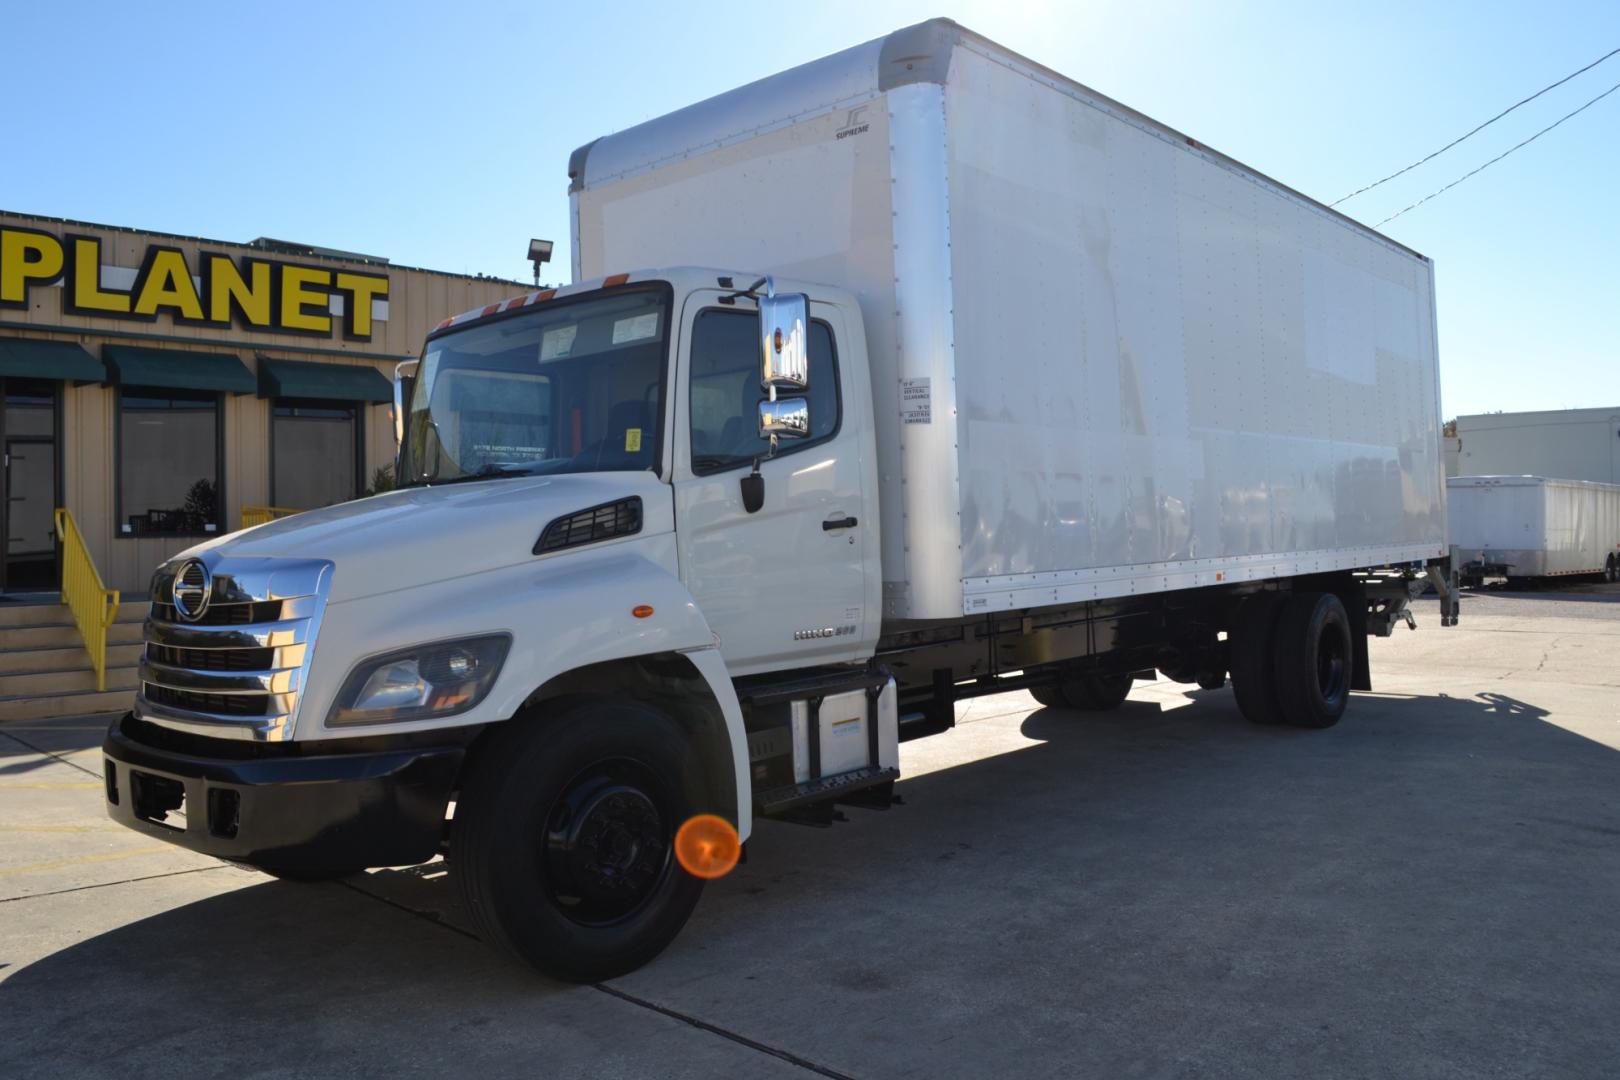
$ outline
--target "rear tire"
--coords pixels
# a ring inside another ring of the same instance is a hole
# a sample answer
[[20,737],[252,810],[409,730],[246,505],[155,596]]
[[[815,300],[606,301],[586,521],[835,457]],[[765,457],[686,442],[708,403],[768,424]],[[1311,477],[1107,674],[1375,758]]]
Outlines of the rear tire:
[[1055,684],[1044,684],[1029,688],[1031,695],[1042,707],[1066,707],[1068,703],[1064,697],[1061,688]]
[[545,718],[508,720],[481,749],[464,778],[453,824],[449,858],[458,892],[480,938],[559,980],[594,982],[628,973],[653,959],[674,939],[694,909],[705,883],[679,867],[672,844],[677,828],[705,806],[702,770],[693,746],[673,722],[650,708],[625,700],[594,700],[575,704]]
[[1069,706],[1080,711],[1095,712],[1110,711],[1119,707],[1126,699],[1132,684],[1130,675],[1107,675],[1089,674],[1062,681],[1058,688]]
[[1275,630],[1282,607],[1282,599],[1277,593],[1261,592],[1245,600],[1238,611],[1230,640],[1231,668],[1230,675],[1237,704],[1243,715],[1253,723],[1265,725],[1282,723],[1282,711],[1277,699],[1275,680]]
[[1319,729],[1336,725],[1348,705],[1350,681],[1354,665],[1354,644],[1345,607],[1333,593],[1302,593],[1293,595],[1284,602],[1276,626],[1276,697],[1283,721],[1294,726]]

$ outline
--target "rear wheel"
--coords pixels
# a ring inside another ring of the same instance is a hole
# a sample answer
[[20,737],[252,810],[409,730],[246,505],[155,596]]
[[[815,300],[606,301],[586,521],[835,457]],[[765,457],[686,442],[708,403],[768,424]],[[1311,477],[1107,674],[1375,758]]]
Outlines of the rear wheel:
[[1275,671],[1276,698],[1284,722],[1298,727],[1327,728],[1338,722],[1348,704],[1354,644],[1345,607],[1336,595],[1329,593],[1298,593],[1285,599],[1275,629],[1276,650]]
[[1068,704],[1062,693],[1061,688],[1055,684],[1046,684],[1031,687],[1030,692],[1033,698],[1041,705],[1045,707],[1064,707]]
[[1127,698],[1132,682],[1130,675],[1112,675],[1088,674],[1062,681],[1058,687],[1066,703],[1077,710],[1094,712],[1109,711],[1119,707]]
[[1605,564],[1605,580],[1612,583],[1620,581],[1620,561],[1615,554],[1611,553],[1607,558]]
[[1282,722],[1281,708],[1278,702],[1275,683],[1275,629],[1282,606],[1279,594],[1264,592],[1253,595],[1244,601],[1237,614],[1230,641],[1231,667],[1230,675],[1235,698],[1242,714],[1253,723],[1271,725]]
[[702,771],[693,747],[670,719],[628,700],[579,703],[543,720],[513,719],[482,748],[464,780],[452,829],[450,859],[458,890],[480,938],[549,975],[587,983],[622,975],[650,961],[670,943],[688,919],[701,894],[703,882],[679,867],[672,848],[675,831],[703,807]]

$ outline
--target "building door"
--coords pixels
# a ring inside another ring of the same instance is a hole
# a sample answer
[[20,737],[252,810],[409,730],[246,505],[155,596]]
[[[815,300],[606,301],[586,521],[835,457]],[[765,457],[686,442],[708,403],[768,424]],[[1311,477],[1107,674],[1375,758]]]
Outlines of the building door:
[[0,469],[0,589],[10,592],[50,591],[58,588],[57,553],[53,512],[58,503],[57,382],[3,377],[0,381],[0,445],[3,449],[3,465]]

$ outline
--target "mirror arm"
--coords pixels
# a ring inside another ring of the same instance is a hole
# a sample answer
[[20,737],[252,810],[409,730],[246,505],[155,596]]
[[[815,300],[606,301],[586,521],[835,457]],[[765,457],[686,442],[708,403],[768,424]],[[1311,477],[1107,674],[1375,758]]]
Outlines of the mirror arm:
[[745,511],[751,515],[763,507],[765,491],[764,480],[759,470],[760,460],[757,456],[753,461],[752,472],[740,480],[741,495]]

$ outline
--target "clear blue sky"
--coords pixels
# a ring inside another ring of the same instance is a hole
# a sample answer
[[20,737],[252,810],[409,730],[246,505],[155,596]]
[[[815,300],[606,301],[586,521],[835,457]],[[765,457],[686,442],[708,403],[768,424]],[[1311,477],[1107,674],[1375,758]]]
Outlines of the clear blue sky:
[[[528,279],[527,238],[557,240],[552,279],[567,277],[566,159],[590,139],[933,15],[946,15],[1328,202],[1427,153],[1529,93],[1620,45],[1620,3],[1148,3],[834,2],[815,4],[460,3],[94,4],[9,4],[0,87],[7,103],[0,208],[240,241],[263,235],[382,255],[405,264]],[[1446,413],[1620,404],[1620,92],[1530,146],[1386,228],[1391,236],[1435,258]],[[1411,174],[1343,207],[1369,224],[1450,181],[1620,80],[1617,56]]]

